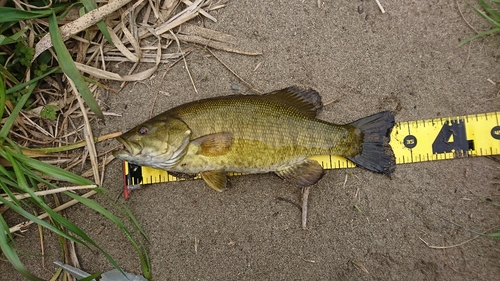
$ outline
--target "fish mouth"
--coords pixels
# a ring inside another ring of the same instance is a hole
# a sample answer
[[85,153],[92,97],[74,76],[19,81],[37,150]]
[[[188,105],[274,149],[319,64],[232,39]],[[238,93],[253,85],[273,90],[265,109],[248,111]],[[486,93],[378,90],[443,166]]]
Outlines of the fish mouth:
[[120,158],[120,156],[128,156],[133,157],[138,155],[142,153],[142,148],[139,144],[130,142],[125,139],[121,137],[117,137],[116,140],[120,142],[122,145],[121,149],[120,149],[113,151],[113,155],[118,158]]

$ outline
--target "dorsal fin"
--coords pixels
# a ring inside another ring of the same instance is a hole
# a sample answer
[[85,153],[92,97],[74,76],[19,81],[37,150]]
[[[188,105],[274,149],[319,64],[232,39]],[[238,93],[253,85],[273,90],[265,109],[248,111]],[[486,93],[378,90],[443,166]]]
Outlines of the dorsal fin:
[[299,110],[304,114],[310,117],[316,117],[317,114],[320,108],[321,109],[323,105],[319,93],[312,89],[308,89],[302,88],[296,86],[292,86],[287,88],[275,91],[264,95],[265,97],[294,107]]

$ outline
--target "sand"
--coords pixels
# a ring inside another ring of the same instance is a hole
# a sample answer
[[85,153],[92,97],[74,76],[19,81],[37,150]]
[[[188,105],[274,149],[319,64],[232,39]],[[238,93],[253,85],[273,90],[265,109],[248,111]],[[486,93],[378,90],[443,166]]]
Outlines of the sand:
[[[500,240],[475,236],[471,231],[485,232],[498,231],[500,210],[483,199],[500,201],[499,164],[486,156],[454,160],[399,165],[391,179],[359,168],[330,171],[311,189],[307,230],[301,229],[301,211],[294,205],[276,198],[285,198],[300,204],[301,190],[285,183],[274,175],[256,175],[232,178],[232,189],[220,193],[213,191],[200,180],[145,186],[126,200],[120,198],[134,213],[151,240],[147,244],[154,280],[493,280],[500,276]],[[387,12],[382,15],[375,1],[325,1],[319,9],[315,0],[267,1],[229,1],[226,8],[212,12],[219,22],[204,21],[207,27],[230,34],[247,42],[249,47],[263,52],[262,56],[247,56],[219,51],[214,53],[256,89],[267,92],[293,85],[311,87],[319,91],[325,102],[334,101],[323,109],[318,118],[337,123],[346,123],[382,110],[395,110],[397,122],[498,111],[500,107],[499,87],[486,80],[500,81],[500,35],[481,38],[461,47],[457,46],[460,41],[474,34],[459,13],[458,5],[469,23],[479,30],[485,30],[491,26],[462,1],[381,1]],[[161,66],[154,78],[140,83],[131,83],[119,94],[110,94],[106,102],[112,111],[124,116],[106,118],[106,125],[95,124],[95,135],[128,129],[148,119],[152,106],[155,114],[188,101],[220,95],[253,93],[201,46],[185,59],[199,93],[194,91],[183,63],[178,63],[160,80],[168,67]],[[140,265],[133,249],[119,229],[88,209],[77,205],[64,213],[85,230],[129,272],[140,273]],[[49,278],[55,270],[52,261],[62,259],[55,236],[45,231],[47,243],[46,268],[41,268],[37,227],[31,226],[16,242],[28,267],[42,277]],[[91,272],[111,270],[112,266],[96,251],[76,246],[82,269]],[[105,185],[112,197],[118,196],[122,190],[122,163],[117,159],[107,167]],[[24,280],[9,265],[1,261],[2,280]],[[110,142],[99,149],[105,150],[115,146],[118,142]],[[191,23],[202,24],[201,17]],[[103,198],[97,197],[97,201],[107,204]]]

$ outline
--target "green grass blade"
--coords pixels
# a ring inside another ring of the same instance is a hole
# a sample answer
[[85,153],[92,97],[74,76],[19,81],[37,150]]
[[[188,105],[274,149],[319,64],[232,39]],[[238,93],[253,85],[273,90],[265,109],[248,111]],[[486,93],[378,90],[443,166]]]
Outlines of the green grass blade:
[[9,80],[15,83],[15,84],[19,84],[20,82],[2,65],[0,65],[0,74],[1,74],[7,78]]
[[493,29],[479,33],[479,34],[472,36],[466,39],[461,42],[460,42],[458,46],[461,46],[474,39],[490,34],[500,31],[500,28],[497,28]]
[[45,18],[50,16],[53,12],[57,13],[65,9],[69,4],[64,4],[62,5],[55,5],[50,9],[37,10],[33,9],[34,10],[29,11],[8,7],[0,7],[0,13],[3,17],[0,17],[0,23],[11,22],[15,22],[38,18]]
[[[98,27],[108,42],[113,45],[113,43],[110,35],[104,21],[100,20],[97,24]],[[93,10],[97,8],[97,4],[96,4],[95,0],[81,0],[82,3],[87,11],[89,11]]]
[[[22,191],[30,194],[38,205],[51,216],[54,222],[63,226],[83,239],[83,241],[75,237],[64,235],[64,237],[84,245],[88,247],[87,243],[99,249],[116,268],[119,268],[117,263],[97,245],[82,231],[77,227],[73,225],[58,214],[53,211],[40,200],[28,186],[28,184],[24,176],[34,177],[37,175],[16,163],[12,163],[17,177],[17,181]],[[25,156],[13,150],[9,147],[4,147],[4,151],[0,152],[0,156],[7,159],[12,162],[22,163],[31,168],[40,172],[51,176],[58,179],[78,184],[92,184],[91,181],[59,168]],[[100,213],[118,226],[126,235],[131,242],[138,253],[145,273],[149,272],[149,261],[146,254],[137,244],[133,239],[131,234],[122,222],[110,212],[92,200],[80,196],[72,193],[66,192],[65,194],[69,196],[90,208]],[[11,206],[13,210],[58,234],[62,234],[56,228],[40,220],[26,212],[21,208],[15,209],[15,207]],[[9,205],[15,205],[12,201]]]
[[[7,206],[15,212],[29,220],[30,220],[39,225],[46,228],[51,231],[61,236],[74,242],[89,248],[87,244],[78,238],[70,235],[67,233],[45,221],[40,219],[36,216],[28,212],[21,207],[12,203],[12,202],[6,200],[2,197],[0,197],[0,202]],[[7,233],[9,230],[7,228]]]
[[95,183],[90,180],[60,168],[43,162],[26,156],[18,153],[13,154],[14,158],[18,161],[23,163],[27,166],[42,173],[51,177],[59,180],[68,182],[79,185],[90,185]]
[[[139,255],[139,257],[143,266],[143,270],[149,272],[149,261],[146,252],[142,253],[141,249],[133,238],[132,235],[128,229],[119,218],[114,215],[109,211],[102,206],[98,204],[94,201],[84,197],[82,197],[76,194],[67,192],[65,194],[76,200],[77,200],[86,206],[101,214],[111,221],[121,229],[127,237],[134,247]],[[147,270],[144,270],[145,266]]]
[[[23,192],[30,194],[32,200],[50,216],[54,222],[63,226],[71,232],[81,238],[81,241],[80,239],[65,232],[41,220],[27,212],[23,209],[15,205],[0,197],[0,201],[2,201],[17,213],[22,215],[38,224],[43,226],[58,234],[79,244],[86,246],[91,245],[98,249],[108,260],[111,264],[117,268],[120,268],[113,258],[99,246],[83,231],[78,227],[46,205],[40,197],[36,195],[32,189],[28,185],[19,163],[15,161],[11,154],[8,153],[8,147],[6,151],[0,151],[0,155],[10,161],[17,178],[19,186]],[[98,204],[89,199],[86,199],[96,204]]]
[[[28,38],[22,38],[20,37],[27,32],[29,29],[30,28],[26,27],[17,32],[11,36],[8,37],[0,34],[0,45],[5,45],[15,43],[19,41],[22,41],[26,40]],[[21,40],[19,39],[21,38]]]
[[7,94],[11,94],[24,88],[27,86],[32,84],[55,72],[61,69],[58,67],[52,67],[54,68],[47,69],[43,74],[24,83],[20,84],[18,84],[6,90],[6,92]]
[[487,236],[495,238],[500,238],[500,232],[495,232],[497,233],[492,233],[487,235]]
[[9,117],[7,119],[3,126],[0,130],[0,144],[2,144],[8,133],[9,133],[10,129],[19,113],[28,99],[30,95],[34,88],[35,84],[33,84],[28,94],[23,95]]
[[[139,232],[148,243],[150,241],[145,232],[140,225],[137,220],[132,213],[127,207],[122,204],[117,204],[113,202],[114,200],[108,196],[107,192],[103,192],[112,204],[114,208],[120,212],[123,217],[127,217],[130,221],[135,230]],[[151,268],[149,259],[146,250],[141,241],[141,247],[136,245],[135,241],[133,241],[131,236],[128,236],[135,248],[139,256],[141,263],[142,271],[144,276],[147,280],[151,280]]]
[[12,239],[8,236],[9,230],[6,223],[0,214],[0,248],[3,254],[17,271],[21,274],[26,278],[30,280],[37,281],[43,281],[43,280],[34,275],[26,269],[16,252],[9,241]]
[[483,0],[478,0],[478,1],[485,11],[490,14],[493,19],[494,17],[495,22],[497,22],[497,24],[500,20],[500,13],[490,6]]
[[12,192],[7,186],[4,182],[0,182],[0,186],[3,190],[8,196],[13,203],[19,206],[21,205],[17,198],[15,196]]
[[147,242],[151,242],[150,241],[145,232],[142,228],[137,220],[130,210],[123,204],[118,204],[114,202],[113,197],[112,199],[106,191],[104,194],[109,200],[112,203],[113,207],[119,211],[123,217],[128,217],[134,227],[143,237]]
[[[31,195],[36,204],[49,214],[54,221],[63,226],[86,242],[82,245],[87,245],[86,243],[95,247],[105,256],[112,265],[119,269],[118,264],[101,248],[92,240],[79,228],[57,213],[50,208],[29,188],[24,175],[28,174],[19,163],[23,163],[27,166],[58,179],[78,184],[93,184],[90,180],[84,178],[59,168],[25,156],[14,152],[10,147],[5,147],[5,152],[0,151],[1,156],[11,161],[19,185],[23,191]],[[138,248],[130,233],[119,219],[93,200],[79,196],[69,192],[65,192],[65,194],[90,208],[95,210],[109,219],[122,229],[137,250]],[[76,240],[80,243],[84,242],[72,236],[63,236],[71,240]],[[143,254],[139,257],[143,260]]]
[[0,77],[0,120],[3,119],[3,115],[6,101],[6,94],[4,82],[3,77]]
[[95,99],[89,89],[83,78],[76,67],[76,66],[61,37],[58,26],[56,17],[53,12],[49,20],[49,30],[53,46],[57,56],[60,66],[63,71],[74,83],[80,94],[89,107],[96,115],[99,119],[104,119],[102,112]]
[[82,279],[79,279],[79,281],[89,281],[96,280],[94,279],[100,277],[102,273],[95,273],[91,275]]
[[[491,23],[497,27],[495,28],[500,28],[500,23],[496,21],[490,17],[484,12],[480,10],[474,6],[468,3],[466,3],[470,6],[478,13],[484,18]],[[485,4],[486,6],[486,3]]]
[[122,206],[121,210],[125,210],[125,212],[127,216],[132,222],[135,227],[144,238],[147,242],[151,242],[150,241],[145,232],[142,228],[137,220],[130,210],[126,207],[124,206]]
[[[7,174],[3,174],[6,176],[1,176],[0,174],[0,183],[2,183],[6,185],[6,186],[10,186],[16,188],[17,188],[17,183],[14,176],[14,180],[10,179],[9,177],[13,176],[10,173]],[[4,167],[0,166],[0,171],[3,172],[2,168]]]
[[0,7],[0,12],[2,15],[2,17],[0,17],[0,23],[9,22],[13,22],[27,20],[31,19],[47,17],[51,15],[52,11],[47,9],[43,10],[37,10],[29,11],[8,7]]

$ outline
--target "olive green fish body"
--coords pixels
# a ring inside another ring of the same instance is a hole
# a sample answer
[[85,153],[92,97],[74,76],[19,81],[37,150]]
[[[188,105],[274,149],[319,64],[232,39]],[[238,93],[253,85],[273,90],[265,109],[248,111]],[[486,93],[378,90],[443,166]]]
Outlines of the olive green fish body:
[[359,152],[361,139],[357,139],[352,126],[339,126],[307,116],[292,106],[287,106],[274,101],[266,100],[265,96],[230,96],[205,100],[201,103],[190,103],[165,113],[158,118],[177,118],[183,121],[193,132],[191,138],[196,139],[203,136],[221,133],[229,133],[232,139],[229,151],[220,155],[205,155],[197,153],[198,149],[196,144],[191,144],[187,153],[179,164],[171,170],[188,173],[198,173],[205,170],[224,170],[234,172],[259,173],[275,171],[286,166],[302,161],[310,156],[325,154],[354,155]]
[[262,96],[253,95],[216,97],[188,103],[169,110],[136,127],[118,138],[124,145],[124,149],[114,152],[116,157],[138,165],[146,165],[177,173],[194,174],[200,173],[205,181],[216,190],[222,190],[226,185],[226,172],[262,173],[275,172],[281,177],[302,186],[313,184],[321,178],[323,170],[317,162],[307,158],[311,156],[329,154],[341,155],[370,170],[381,173],[390,174],[394,169],[394,157],[388,144],[390,131],[395,121],[390,112],[384,112],[364,118],[347,125],[336,125],[315,118],[317,111],[322,106],[319,94],[312,90],[303,90],[295,87],[291,87]]

